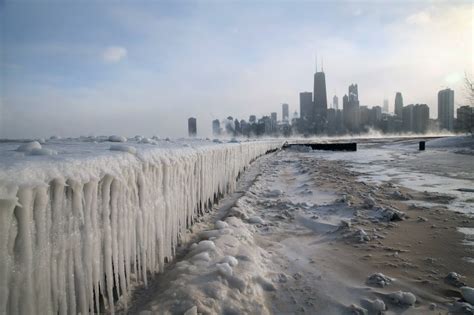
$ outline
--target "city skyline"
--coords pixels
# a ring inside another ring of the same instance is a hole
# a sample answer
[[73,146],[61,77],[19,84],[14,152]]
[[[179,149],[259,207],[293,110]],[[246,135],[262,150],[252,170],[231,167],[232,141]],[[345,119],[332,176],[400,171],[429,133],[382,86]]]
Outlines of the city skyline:
[[[463,72],[472,77],[471,6],[465,3],[408,3],[402,7],[395,4],[327,3],[297,3],[289,13],[286,4],[280,3],[271,7],[260,4],[205,4],[201,3],[132,5],[126,4],[63,5],[56,3],[46,6],[40,4],[6,2],[1,5],[0,13],[5,31],[1,61],[3,89],[0,108],[0,137],[44,137],[52,135],[69,136],[118,133],[128,135],[142,134],[168,136],[186,136],[185,124],[175,124],[195,115],[201,126],[210,126],[213,119],[227,116],[246,117],[248,112],[259,116],[272,112],[283,103],[289,104],[291,114],[298,107],[301,88],[312,91],[313,77],[307,71],[313,67],[314,51],[324,58],[328,103],[336,91],[341,108],[342,98],[350,82],[358,82],[360,105],[381,106],[384,98],[388,98],[392,113],[395,91],[402,91],[405,104],[428,103],[431,117],[437,117],[437,91],[448,87],[456,91],[455,110],[463,104]],[[319,12],[322,18],[315,20],[310,12]],[[81,23],[86,15],[90,24]],[[209,23],[212,15],[219,18]]]

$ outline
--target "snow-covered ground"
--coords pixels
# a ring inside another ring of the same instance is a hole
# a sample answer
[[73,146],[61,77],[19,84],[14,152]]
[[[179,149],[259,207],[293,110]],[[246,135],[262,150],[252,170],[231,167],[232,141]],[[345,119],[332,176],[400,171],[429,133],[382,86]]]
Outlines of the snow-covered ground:
[[[474,167],[471,152],[472,138],[461,137],[428,141],[426,152],[418,152],[416,139],[395,139],[359,140],[358,152],[326,152],[295,148],[255,158],[282,145],[281,139],[224,144],[207,140],[168,140],[111,138],[52,139],[42,143],[0,143],[0,160],[4,161],[0,173],[0,254],[0,281],[0,313],[86,313],[93,309],[148,314],[375,314],[407,314],[470,313],[474,273],[469,257],[474,257],[467,247],[471,244]],[[212,211],[207,213],[213,200],[233,191]]]
[[[319,152],[298,148],[280,152],[260,159],[249,169],[255,178],[237,189],[243,192],[222,210],[226,214],[216,219],[211,218],[194,231],[195,239],[185,248],[179,261],[166,269],[165,274],[148,288],[136,291],[130,312],[144,314],[242,314],[292,314],[299,313],[322,314],[437,314],[470,314],[472,307],[455,296],[470,289],[457,290],[464,280],[472,281],[474,275],[472,267],[460,266],[461,257],[450,257],[450,250],[456,247],[456,253],[466,252],[459,238],[437,241],[439,233],[445,237],[455,232],[457,224],[467,220],[464,214],[448,217],[442,215],[443,207],[424,207],[413,205],[416,200],[433,200],[448,207],[455,204],[453,197],[434,198],[443,190],[418,194],[398,181],[382,181],[380,177],[372,183],[363,181],[369,174],[366,165],[376,168],[378,164],[397,159],[392,156],[392,143],[366,143],[355,153],[333,152]],[[463,271],[463,276],[454,275],[455,282],[444,279],[451,269]],[[406,146],[406,154],[415,145],[409,141],[395,146]],[[395,165],[392,172],[407,173],[404,169],[397,170]],[[444,223],[449,218],[451,224]]]

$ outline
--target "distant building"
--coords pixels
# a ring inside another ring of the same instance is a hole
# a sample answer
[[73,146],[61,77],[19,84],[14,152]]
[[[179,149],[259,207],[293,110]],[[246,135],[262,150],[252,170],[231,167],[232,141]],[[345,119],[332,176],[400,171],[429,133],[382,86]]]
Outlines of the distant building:
[[369,119],[370,111],[367,106],[360,106],[359,109],[359,127],[365,129],[369,124]]
[[398,118],[402,119],[403,103],[403,98],[401,92],[397,92],[395,98],[395,104],[394,102],[395,109],[394,111],[396,116],[398,116]]
[[312,93],[310,92],[301,92],[300,95],[300,118],[303,120],[312,120],[313,114],[313,108]]
[[429,109],[428,105],[424,104],[409,104],[411,105],[404,106],[402,112],[402,126],[404,132],[411,132],[421,134],[423,134],[427,132],[429,125]]
[[371,127],[376,127],[378,128],[382,119],[382,108],[379,106],[374,106],[370,109],[369,116],[369,125],[373,126]]
[[389,113],[389,103],[388,99],[384,99],[383,102],[383,113]]
[[236,118],[234,121],[234,131],[235,135],[240,135],[242,132],[240,121]]
[[242,135],[249,137],[251,134],[251,128],[250,124],[246,122],[246,121],[242,119],[240,122],[240,126]]
[[316,71],[314,75],[314,85],[313,94],[314,112],[313,116],[315,127],[314,132],[321,133],[325,130],[326,126],[327,112],[328,107],[327,104],[327,94],[326,89],[325,74],[323,71],[319,72]]
[[358,84],[351,84],[348,89],[348,95],[344,95],[343,100],[343,116],[345,128],[350,132],[359,132],[360,124],[360,116],[359,107],[360,107],[358,95]]
[[249,123],[254,124],[252,123],[256,123],[256,116],[254,115],[250,115],[249,118]]
[[426,104],[416,104],[414,107],[414,114],[413,112],[414,119],[413,132],[423,134],[427,132],[429,127],[429,106]]
[[274,133],[277,131],[277,114],[276,112],[272,112],[270,118],[271,116],[271,132]]
[[438,92],[438,118],[439,124],[441,129],[445,129],[451,131],[454,129],[454,91],[448,88],[449,89],[442,90]]
[[456,129],[461,132],[471,132],[471,134],[474,130],[474,107],[466,106],[461,106],[461,107],[457,109],[457,127]]
[[282,121],[288,122],[289,120],[289,105],[285,103],[286,104],[282,104]]
[[188,133],[189,137],[195,137],[197,134],[197,123],[196,118],[192,117],[188,119]]
[[235,135],[235,127],[234,120],[232,116],[228,116],[225,122],[225,130],[228,135]]
[[404,132],[413,132],[414,122],[414,106],[415,105],[412,104],[402,107],[402,127]]
[[216,136],[220,135],[221,134],[220,121],[217,119],[216,119],[212,121],[212,125],[213,135]]
[[268,116],[263,116],[262,118],[258,120],[258,124],[257,135],[266,135],[271,134],[273,130],[272,125],[272,121],[270,117]]
[[338,110],[339,108],[338,98],[335,94],[333,97],[333,109]]
[[271,120],[276,123],[277,121],[277,113],[276,112],[272,112],[271,115]]

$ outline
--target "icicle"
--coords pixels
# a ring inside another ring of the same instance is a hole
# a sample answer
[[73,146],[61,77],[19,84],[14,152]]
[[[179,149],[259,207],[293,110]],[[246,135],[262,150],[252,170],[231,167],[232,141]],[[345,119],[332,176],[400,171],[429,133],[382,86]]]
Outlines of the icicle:
[[[258,141],[234,145],[220,145],[164,151],[158,150],[147,158],[141,157],[138,164],[118,168],[113,174],[95,174],[95,178],[84,181],[78,178],[54,178],[47,184],[7,187],[0,180],[0,303],[0,314],[68,314],[102,312],[114,313],[114,292],[118,293],[125,306],[131,285],[135,283],[147,284],[147,277],[164,270],[165,262],[173,258],[177,246],[186,230],[202,212],[210,210],[215,197],[234,190],[237,177],[251,161],[271,149],[279,147],[282,143]],[[90,161],[90,168],[95,169],[94,161]]]

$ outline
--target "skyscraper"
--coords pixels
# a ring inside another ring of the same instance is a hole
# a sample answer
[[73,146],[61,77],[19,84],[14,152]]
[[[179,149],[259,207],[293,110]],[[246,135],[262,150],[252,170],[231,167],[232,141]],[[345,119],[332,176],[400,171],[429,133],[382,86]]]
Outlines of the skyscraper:
[[197,123],[196,118],[192,117],[188,119],[188,133],[189,137],[195,137],[197,134]]
[[396,92],[395,101],[395,109],[394,111],[396,116],[401,119],[402,118],[403,104],[403,100],[401,92]]
[[326,88],[325,75],[323,71],[319,72],[316,71],[314,75],[314,87],[313,91],[314,103],[314,121],[317,133],[320,133],[324,131],[326,123],[327,108],[327,97]]
[[216,119],[212,121],[212,125],[213,135],[216,135],[214,136],[220,135],[221,131],[220,126],[220,121],[217,119]]
[[413,131],[416,133],[420,133],[422,134],[427,132],[429,123],[429,106],[425,104],[416,104],[414,108],[414,122]]
[[349,87],[349,95],[348,93],[349,102],[356,106],[359,106],[358,91],[358,85],[356,84],[351,84]]
[[385,113],[389,113],[389,103],[388,99],[384,99],[383,102],[383,112]]
[[343,100],[343,116],[344,124],[347,130],[351,132],[359,132],[359,125],[360,121],[359,118],[360,114],[359,111],[358,86],[357,84],[351,84],[348,89],[348,95],[344,95]]
[[438,92],[438,119],[441,129],[444,129],[452,131],[454,126],[453,127],[454,115],[454,91],[448,88]]
[[338,99],[337,95],[334,95],[333,100],[333,107],[336,111],[337,110],[339,109],[338,104]]
[[289,108],[288,104],[282,104],[282,120],[286,122],[290,121],[289,120]]
[[402,107],[402,121],[403,131],[406,132],[413,132],[414,128],[414,106],[415,105],[412,104]]
[[277,120],[277,113],[276,112],[272,112],[271,115],[272,122],[273,120],[276,124]]
[[300,95],[300,118],[303,120],[312,120],[313,114],[313,108],[312,93],[310,92],[301,92]]

